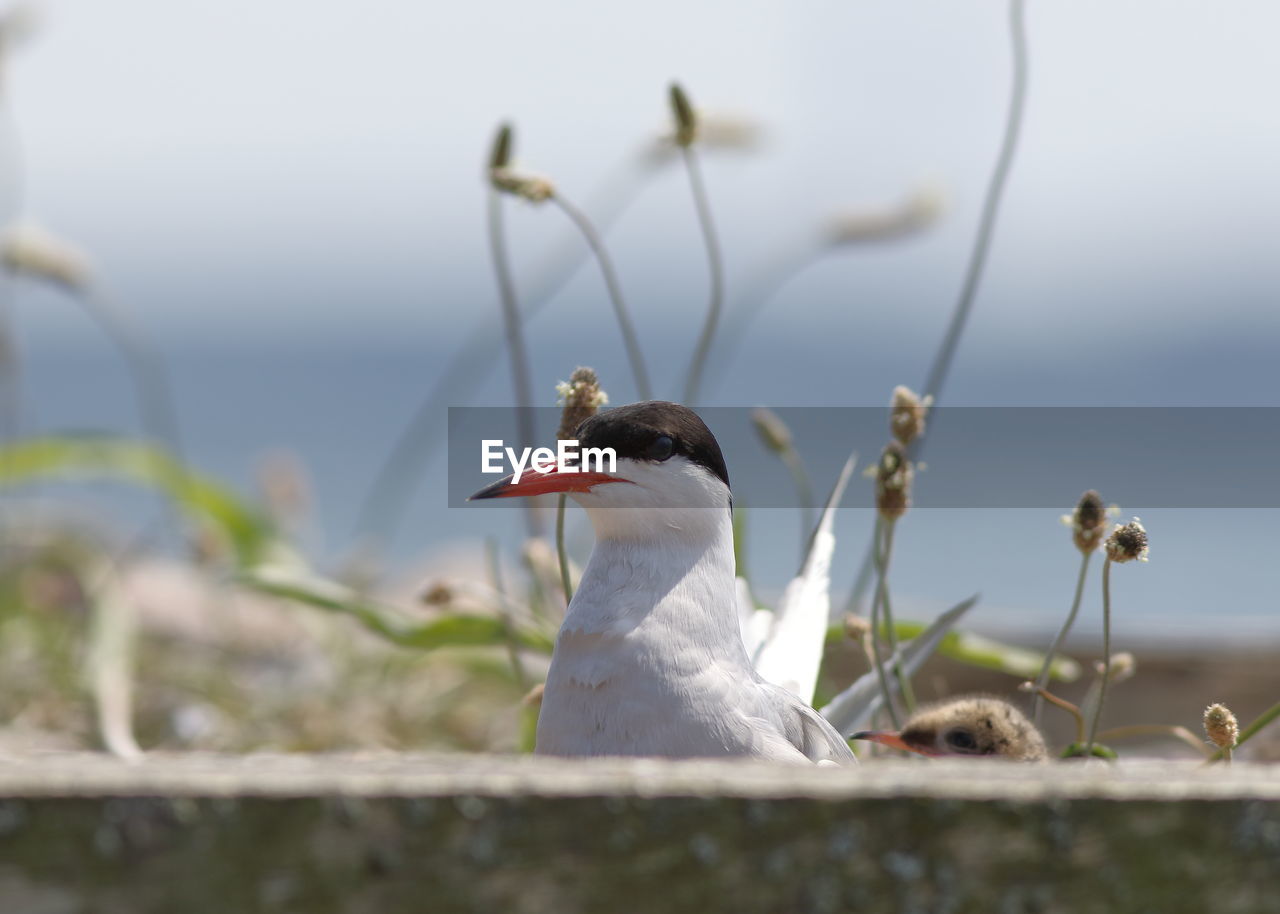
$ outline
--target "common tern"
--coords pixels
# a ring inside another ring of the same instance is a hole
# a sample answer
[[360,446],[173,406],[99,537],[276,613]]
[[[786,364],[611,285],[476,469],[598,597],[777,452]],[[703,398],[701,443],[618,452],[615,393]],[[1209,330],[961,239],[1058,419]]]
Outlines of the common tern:
[[579,448],[612,448],[617,458],[613,472],[585,467],[509,476],[471,496],[475,499],[566,493],[586,510],[596,536],[595,546],[559,631],[548,674],[537,731],[536,753],[561,756],[747,757],[785,762],[852,763],[856,760],[844,737],[794,692],[765,680],[753,667],[742,638],[736,592],[729,474],[718,442],[696,412],[673,402],[650,401],[612,409],[586,420],[577,430]]

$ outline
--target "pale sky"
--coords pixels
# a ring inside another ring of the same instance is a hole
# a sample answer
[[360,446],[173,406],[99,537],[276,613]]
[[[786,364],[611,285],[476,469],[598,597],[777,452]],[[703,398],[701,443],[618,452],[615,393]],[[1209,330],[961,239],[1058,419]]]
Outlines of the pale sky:
[[[224,330],[247,318],[283,326],[303,317],[324,327],[401,328],[428,309],[445,333],[464,326],[494,297],[483,234],[482,156],[497,121],[515,119],[521,158],[579,198],[666,121],[665,86],[678,77],[702,108],[749,113],[768,130],[768,143],[757,154],[711,156],[706,169],[733,279],[840,205],[892,201],[926,178],[945,187],[950,207],[932,234],[917,241],[826,262],[802,278],[798,291],[840,288],[863,300],[888,289],[943,310],[954,293],[1001,128],[1010,72],[1004,2],[848,2],[430,3],[384,0],[63,0],[42,4],[42,27],[12,58],[9,89],[23,152],[27,215],[89,249],[110,283],[153,319],[192,328]],[[1028,12],[1032,70],[1026,130],[984,291],[982,315],[1010,333],[1046,326],[1062,330],[1127,306],[1121,325],[1220,322],[1270,326],[1280,282],[1279,108],[1280,56],[1274,53],[1280,8],[1271,3],[1032,2]],[[609,239],[624,276],[650,316],[701,308],[706,273],[683,175],[674,168],[654,182]],[[528,261],[559,224],[549,212],[521,212],[513,221],[513,248]],[[560,313],[599,305],[596,288],[575,284]],[[817,312],[840,304],[814,291]]]

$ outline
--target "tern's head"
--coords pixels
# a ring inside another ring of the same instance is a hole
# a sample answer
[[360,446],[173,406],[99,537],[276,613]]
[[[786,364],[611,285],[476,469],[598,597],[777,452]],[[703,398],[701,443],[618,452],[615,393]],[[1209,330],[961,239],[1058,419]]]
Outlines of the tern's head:
[[865,739],[928,756],[990,756],[1022,761],[1040,761],[1047,758],[1047,750],[1040,732],[1017,708],[1000,699],[982,696],[970,696],[941,702],[924,707],[911,717],[900,732],[866,731],[854,734],[852,738]]
[[498,498],[559,492],[568,494],[590,512],[599,532],[612,531],[617,524],[634,528],[636,516],[619,516],[611,523],[602,509],[629,508],[655,509],[668,519],[680,513],[684,525],[697,525],[698,509],[706,509],[704,521],[720,524],[731,503],[727,468],[717,440],[698,415],[687,407],[664,401],[648,401],[607,410],[584,421],[577,430],[580,454],[587,455],[595,449],[611,449],[616,456],[616,470],[604,472],[590,457],[578,472],[525,473],[517,484],[510,476],[476,493],[472,498]]

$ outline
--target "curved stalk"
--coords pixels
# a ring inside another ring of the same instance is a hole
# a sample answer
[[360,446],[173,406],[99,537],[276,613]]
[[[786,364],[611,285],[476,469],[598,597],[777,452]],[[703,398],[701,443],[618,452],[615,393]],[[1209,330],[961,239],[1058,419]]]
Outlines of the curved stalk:
[[[461,405],[468,401],[495,366],[494,356],[503,344],[504,332],[484,320],[477,323],[460,347],[449,357],[439,375],[391,445],[363,500],[356,529],[365,541],[385,542],[394,535],[410,502],[409,495],[420,478],[423,467],[444,440],[434,429],[435,418],[449,405]],[[596,221],[602,230],[607,229],[638,195],[651,175],[659,171],[642,158],[638,165],[629,160],[607,183],[606,191],[593,196],[593,212],[604,212]],[[575,274],[586,258],[580,254],[582,246],[575,243],[572,248],[564,247],[540,273],[526,297],[521,316],[524,325],[536,317]]]
[[[1011,92],[1002,141],[985,193],[977,232],[960,291],[948,326],[935,356],[921,396],[932,396],[935,407],[940,401],[941,393],[980,284],[996,227],[1005,188],[1013,163],[1022,126],[1028,78],[1028,49],[1024,14],[1025,0],[1010,0],[1008,17],[1013,69]],[[846,604],[846,611],[855,612],[869,585],[873,550],[867,549]],[[909,460],[919,460],[927,434],[914,441],[908,452]]]
[[567,496],[561,493],[558,498],[555,533],[557,553],[562,586],[566,605],[572,600],[573,593],[568,556],[565,541],[565,520]]
[[[1092,557],[1092,551],[1083,555],[1080,569],[1078,575],[1072,604],[1067,618],[1048,649],[1044,663],[1035,683],[1037,690],[1042,690],[1047,687],[1051,669],[1058,650],[1073,626],[1080,607],[1089,563]],[[1043,696],[1041,692],[1037,691],[1033,706],[1033,723],[1039,724]]]
[[1202,740],[1197,738],[1193,733],[1184,727],[1175,725],[1167,725],[1152,724],[1148,725],[1130,725],[1109,729],[1097,735],[1100,741],[1107,742],[1117,738],[1123,739],[1129,737],[1166,735],[1177,739],[1194,748],[1200,753],[1207,758],[1211,756],[1211,750]]
[[1103,596],[1103,647],[1104,657],[1097,702],[1093,714],[1085,751],[1085,758],[1091,757],[1101,716],[1103,711],[1111,670],[1110,625],[1110,598],[1109,587],[1110,571],[1113,561],[1108,556],[1104,561],[1102,576]]
[[598,261],[623,339],[636,383],[637,391],[641,400],[652,400],[652,390],[635,329],[630,318],[613,265],[604,247],[602,239],[584,213],[558,193],[554,193],[550,198],[580,231]]
[[683,146],[682,151],[707,255],[710,274],[710,293],[707,315],[695,349],[685,387],[683,402],[691,406],[695,404],[699,393],[703,372],[723,309],[724,289],[723,259],[697,154],[693,146]]
[[[533,424],[532,376],[506,243],[503,215],[503,202],[498,191],[490,189],[487,224],[491,257],[499,289],[501,308],[510,363],[516,407],[516,425],[521,447],[533,448],[535,435]],[[542,531],[541,519],[533,502],[525,498],[524,513],[529,536],[540,536]]]
[[[884,699],[884,704],[895,729],[900,729],[901,723],[893,699],[892,691],[888,682],[880,641],[881,617],[880,613],[882,602],[880,598],[884,583],[882,575],[877,582],[877,593],[872,606],[870,639],[876,672]],[[884,521],[878,514],[874,532],[874,539],[878,566],[882,555],[880,551]]]
[[[877,598],[882,608],[887,634],[890,657],[896,655],[898,648],[897,634],[888,589],[888,571],[891,558],[896,521],[888,518],[881,525],[882,547],[879,554]],[[908,715],[914,712],[917,703],[909,679],[903,672],[900,661],[894,663],[894,673]]]

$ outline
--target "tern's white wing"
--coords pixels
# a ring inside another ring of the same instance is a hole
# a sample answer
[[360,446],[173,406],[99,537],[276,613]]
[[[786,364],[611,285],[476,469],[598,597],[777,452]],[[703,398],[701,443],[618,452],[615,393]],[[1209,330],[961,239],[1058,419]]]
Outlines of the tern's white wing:
[[774,614],[770,611],[758,608],[745,578],[739,577],[735,579],[737,603],[741,633],[748,656],[754,660],[765,640],[772,625]]
[[755,668],[765,679],[789,690],[807,702],[812,700],[822,659],[830,609],[830,567],[835,544],[833,531],[834,515],[852,474],[857,459],[856,454],[850,456],[832,490],[813,535],[799,575],[786,588],[767,637],[753,656]]

